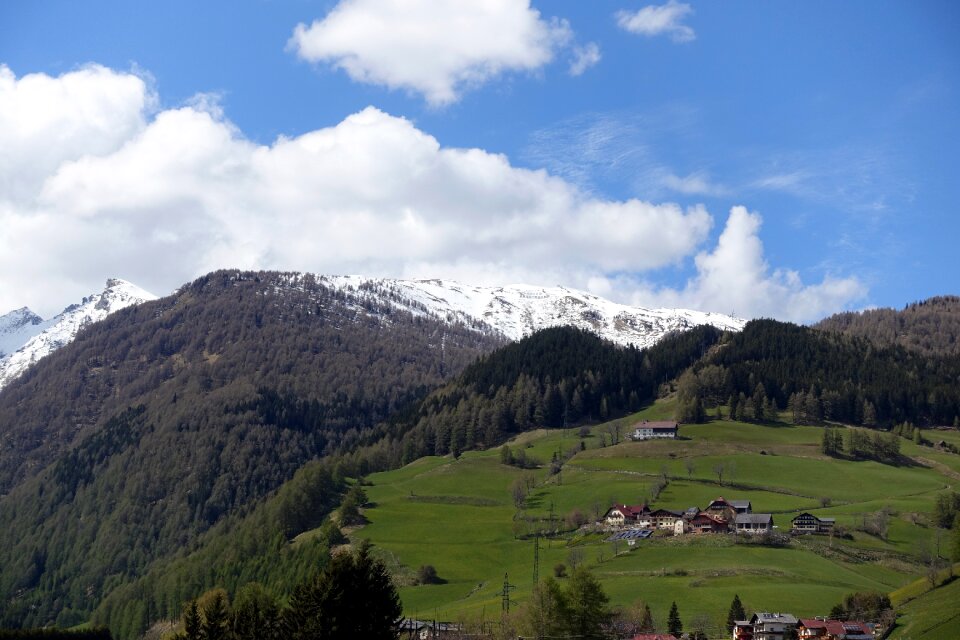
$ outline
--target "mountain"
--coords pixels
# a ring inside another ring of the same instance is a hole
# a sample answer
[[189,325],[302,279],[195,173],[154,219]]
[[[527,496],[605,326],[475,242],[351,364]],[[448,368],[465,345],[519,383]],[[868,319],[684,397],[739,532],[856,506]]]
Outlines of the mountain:
[[378,425],[410,407],[477,358],[503,344],[503,338],[490,330],[402,310],[369,290],[347,291],[326,286],[309,275],[223,271],[204,276],[165,298],[128,307],[80,329],[74,341],[42,359],[0,393],[0,626],[80,623],[105,595],[143,574],[151,563],[192,549],[206,531],[243,512],[290,479],[308,461],[352,448]]
[[[720,314],[681,309],[652,309],[622,305],[589,293],[563,287],[542,287],[527,285],[492,287],[473,286],[446,280],[407,280],[370,278],[362,276],[334,276],[310,275],[314,280],[329,288],[346,292],[362,292],[365,297],[376,297],[383,303],[416,315],[426,315],[471,326],[480,331],[495,331],[514,341],[548,327],[571,326],[587,330],[616,344],[648,347],[670,333],[687,330],[700,325],[709,325],[724,330],[740,331],[746,320]],[[0,317],[0,389],[19,376],[33,363],[71,341],[79,329],[118,310],[157,297],[128,282],[111,278],[103,292],[89,296],[50,320],[44,321],[26,307]],[[289,274],[289,278],[300,278],[305,274]]]
[[960,355],[960,296],[939,296],[907,305],[903,310],[886,308],[836,314],[817,323],[814,327],[826,331],[867,338],[879,345],[898,345],[924,355]]
[[72,341],[79,330],[92,323],[96,322],[121,309],[150,300],[155,300],[156,296],[128,282],[118,279],[108,279],[103,291],[83,298],[80,303],[70,305],[55,317],[45,321],[25,307],[0,317],[0,390],[21,375],[32,364]]
[[45,324],[42,318],[34,313],[26,306],[4,315],[0,316],[0,358],[4,358],[20,348],[31,338],[44,330]]
[[746,320],[720,314],[680,309],[652,309],[622,305],[592,294],[564,287],[542,287],[527,285],[488,287],[474,286],[446,280],[404,280],[367,278],[362,276],[318,276],[321,282],[343,289],[367,289],[380,291],[411,311],[425,309],[438,316],[470,322],[482,321],[513,341],[546,328],[560,326],[571,326],[590,331],[602,338],[624,346],[630,344],[640,348],[652,345],[669,333],[686,330],[701,325],[710,325],[722,330],[740,331]]

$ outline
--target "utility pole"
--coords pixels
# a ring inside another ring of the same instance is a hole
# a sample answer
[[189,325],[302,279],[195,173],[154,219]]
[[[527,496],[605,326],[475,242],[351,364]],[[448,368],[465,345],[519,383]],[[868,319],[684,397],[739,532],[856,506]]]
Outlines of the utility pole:
[[511,602],[510,597],[510,591],[516,588],[515,586],[510,584],[508,580],[508,573],[505,573],[503,587],[501,595],[502,595],[502,615],[505,616],[509,613]]
[[534,555],[533,578],[533,582],[534,588],[539,583],[539,558],[540,536],[539,530],[534,537]]

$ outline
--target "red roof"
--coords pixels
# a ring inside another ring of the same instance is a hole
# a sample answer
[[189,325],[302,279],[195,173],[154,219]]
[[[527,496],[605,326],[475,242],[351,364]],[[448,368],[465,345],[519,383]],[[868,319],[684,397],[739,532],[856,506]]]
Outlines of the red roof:
[[800,619],[799,621],[801,628],[812,629],[824,629],[831,635],[839,637],[852,634],[859,635],[867,635],[872,633],[865,623],[860,621],[851,621],[808,619]]
[[626,517],[635,518],[642,515],[650,513],[649,507],[645,504],[641,505],[614,505],[609,509],[607,513],[615,510],[621,512]]

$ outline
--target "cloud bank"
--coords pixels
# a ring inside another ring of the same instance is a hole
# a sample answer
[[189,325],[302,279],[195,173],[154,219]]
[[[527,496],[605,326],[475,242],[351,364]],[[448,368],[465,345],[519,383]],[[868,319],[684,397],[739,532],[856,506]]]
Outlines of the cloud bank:
[[537,70],[551,61],[556,51],[570,41],[572,33],[567,23],[559,20],[547,21],[525,0],[487,0],[480,2],[421,0],[342,0],[327,16],[308,25],[297,25],[288,45],[300,58],[312,62],[328,64],[344,71],[355,81],[421,93],[431,105],[440,106],[457,101],[464,90],[507,72],[528,72]]
[[[261,146],[246,139],[207,98],[182,107],[152,112],[155,101],[146,82],[136,76],[95,66],[58,76],[30,75],[17,79],[9,69],[0,67],[0,275],[0,312],[28,304],[43,315],[99,286],[108,275],[126,278],[160,295],[212,269],[231,267],[299,270],[401,277],[446,277],[481,284],[565,284],[641,304],[680,304],[702,309],[807,320],[840,308],[864,292],[854,279],[839,279],[805,286],[793,272],[770,270],[762,256],[759,215],[735,208],[715,250],[703,251],[714,221],[704,207],[601,198],[545,171],[514,167],[505,156],[474,148],[449,148],[405,119],[369,107],[331,126]],[[683,262],[694,255],[697,274],[682,290],[650,286],[644,275]]]

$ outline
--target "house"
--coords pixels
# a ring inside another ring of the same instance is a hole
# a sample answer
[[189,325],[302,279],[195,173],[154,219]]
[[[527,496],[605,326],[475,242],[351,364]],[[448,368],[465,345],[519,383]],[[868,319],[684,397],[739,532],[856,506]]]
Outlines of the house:
[[666,529],[675,529],[677,522],[683,520],[683,513],[660,508],[650,512],[650,517],[655,528]]
[[631,426],[633,430],[632,439],[639,441],[653,439],[676,439],[678,432],[678,423],[675,421],[650,421],[644,420]]
[[653,521],[650,516],[651,512],[647,504],[633,506],[623,505],[614,505],[608,510],[604,516],[604,524],[614,527],[652,527]]
[[735,517],[735,529],[737,533],[754,534],[760,534],[771,533],[773,529],[773,521],[772,514],[738,513]]
[[733,640],[753,640],[753,625],[747,620],[743,620],[741,621],[735,621],[733,631]]
[[797,626],[797,637],[801,640],[875,640],[875,624],[856,621],[844,621],[820,618],[801,619]]
[[708,512],[702,511],[688,521],[688,530],[692,533],[698,534],[713,533],[724,533],[729,530],[728,523],[726,519]]
[[785,613],[780,613],[758,612],[751,617],[750,622],[753,628],[753,640],[784,640],[791,632],[797,628],[798,621],[793,615]]
[[835,523],[835,518],[819,518],[811,513],[804,512],[792,519],[791,533],[796,534],[830,534],[833,530]]
[[704,511],[723,518],[728,521],[732,521],[737,513],[737,510],[735,506],[732,502],[725,499],[722,496],[710,502],[704,510]]
[[671,634],[649,633],[640,633],[642,634],[637,634],[632,637],[632,640],[677,640],[676,636]]

